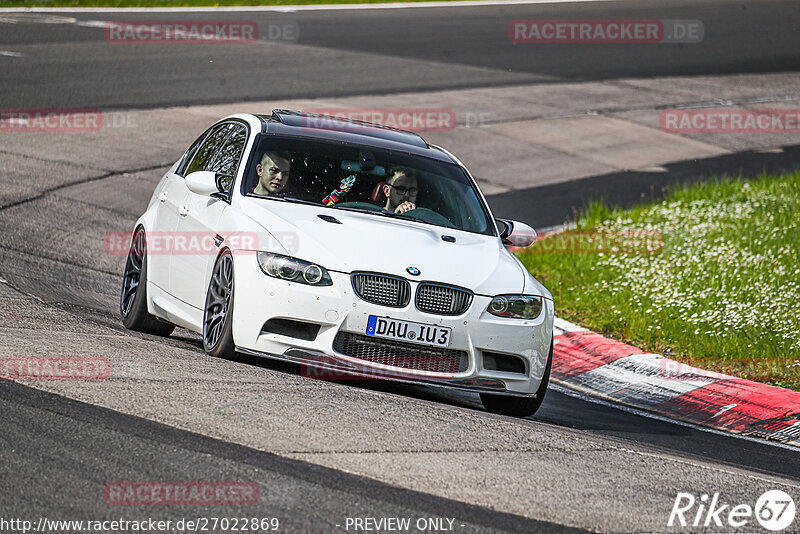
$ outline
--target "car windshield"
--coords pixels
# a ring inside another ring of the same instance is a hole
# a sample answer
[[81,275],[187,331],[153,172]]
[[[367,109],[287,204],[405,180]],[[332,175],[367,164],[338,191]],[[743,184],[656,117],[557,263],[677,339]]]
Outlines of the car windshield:
[[394,217],[481,234],[492,235],[492,226],[478,194],[460,166],[397,152],[333,143],[306,140],[278,139],[262,136],[246,173],[243,187],[245,195],[327,206],[335,209],[352,210],[388,217]]

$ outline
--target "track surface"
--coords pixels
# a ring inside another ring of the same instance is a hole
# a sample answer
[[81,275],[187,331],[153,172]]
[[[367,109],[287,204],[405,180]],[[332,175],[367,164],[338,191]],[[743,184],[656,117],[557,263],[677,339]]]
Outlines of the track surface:
[[[45,107],[134,108],[232,101],[371,94],[570,80],[601,80],[634,77],[776,72],[795,70],[800,66],[800,37],[795,26],[800,17],[800,4],[791,0],[707,0],[702,2],[683,0],[635,1],[488,7],[274,13],[267,12],[166,14],[155,15],[107,13],[75,14],[0,14],[0,18],[17,22],[1,23],[0,50],[23,54],[24,58],[2,57],[0,103],[6,108]],[[702,21],[706,36],[700,44],[601,45],[595,44],[511,44],[507,27],[513,19],[540,19],[693,19]],[[152,19],[161,20],[253,20],[265,29],[270,22],[293,21],[299,25],[298,44],[273,42],[254,45],[214,45],[205,48],[191,45],[127,44],[108,45],[103,38],[103,21]],[[70,22],[96,21],[87,27]]]
[[[205,357],[196,336],[180,330],[167,341],[131,334],[120,328],[115,309],[123,258],[102,253],[103,233],[131,228],[166,165],[177,156],[167,127],[159,124],[148,143],[90,147],[82,163],[68,141],[54,137],[35,138],[47,148],[38,157],[0,142],[2,172],[30,190],[0,211],[0,278],[0,334],[12,341],[0,349],[0,355],[108,355],[121,372],[104,385],[34,384],[38,387],[88,402],[83,404],[13,384],[0,383],[0,420],[6,429],[0,454],[0,512],[31,518],[53,513],[67,519],[112,517],[121,512],[104,504],[97,490],[110,480],[257,480],[263,495],[255,515],[278,515],[289,530],[330,530],[343,516],[457,516],[467,530],[553,531],[557,524],[608,531],[663,530],[677,491],[726,492],[750,503],[766,489],[800,486],[800,455],[795,451],[655,420],[552,391],[534,419],[514,420],[484,413],[475,396],[380,384],[329,384],[304,380],[294,367],[249,359],[230,363]],[[512,83],[582,77],[593,79],[652,74],[773,71],[797,68],[797,33],[787,28],[800,18],[796,3],[762,1],[729,3],[638,2],[588,5],[291,14],[301,25],[301,45],[267,44],[250,47],[109,47],[95,29],[62,22],[2,24],[1,49],[23,53],[24,57],[2,57],[2,107],[137,107],[308,94],[313,96]],[[707,41],[698,48],[549,47],[514,51],[505,38],[509,19],[577,17],[587,18],[691,18],[705,21]],[[193,514],[195,509],[157,510],[160,519]],[[152,510],[126,509],[132,517],[156,516]],[[76,18],[113,21],[122,17],[94,15]],[[97,408],[92,403],[168,425]],[[117,156],[105,162],[102,150]]]
[[[0,408],[5,413],[3,447],[6,452],[1,467],[0,489],[5,496],[16,496],[15,501],[1,502],[3,516],[61,518],[89,518],[93,520],[154,517],[160,520],[217,516],[212,506],[169,507],[154,512],[145,506],[118,508],[97,506],[103,485],[108,481],[161,480],[167,472],[175,480],[251,480],[260,487],[260,503],[254,506],[229,507],[226,511],[227,517],[279,518],[283,532],[334,531],[350,517],[453,517],[458,530],[473,532],[528,531],[551,532],[572,532],[576,530],[402,489],[359,477],[216,440],[149,421],[73,401],[5,381],[0,381]],[[29,483],[48,480],[51,484]]]

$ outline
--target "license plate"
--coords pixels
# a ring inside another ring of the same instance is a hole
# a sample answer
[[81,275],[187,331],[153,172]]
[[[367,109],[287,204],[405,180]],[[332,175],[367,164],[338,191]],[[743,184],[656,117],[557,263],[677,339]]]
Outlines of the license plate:
[[372,336],[441,347],[449,347],[451,338],[451,328],[388,318],[370,315],[367,322],[366,334]]

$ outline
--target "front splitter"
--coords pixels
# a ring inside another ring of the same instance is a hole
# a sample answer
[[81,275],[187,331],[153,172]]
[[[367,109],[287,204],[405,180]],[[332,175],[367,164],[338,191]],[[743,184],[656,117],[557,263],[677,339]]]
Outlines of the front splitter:
[[359,364],[320,352],[296,348],[287,349],[282,355],[269,353],[245,348],[237,347],[236,351],[244,354],[300,364],[306,367],[310,378],[319,380],[336,381],[347,378],[352,379],[378,380],[419,385],[478,393],[500,394],[510,396],[531,398],[536,394],[526,394],[509,391],[504,381],[496,378],[444,378],[404,373],[400,371],[391,371],[369,366],[370,361]]

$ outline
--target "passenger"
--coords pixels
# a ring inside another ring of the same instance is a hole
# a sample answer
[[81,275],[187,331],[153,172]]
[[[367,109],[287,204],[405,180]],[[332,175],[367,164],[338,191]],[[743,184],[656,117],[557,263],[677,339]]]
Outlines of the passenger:
[[256,167],[256,172],[260,180],[252,192],[255,194],[265,196],[274,196],[285,188],[288,181],[291,164],[290,159],[292,158],[288,152],[265,152],[262,157],[260,162]]
[[416,209],[416,199],[418,192],[418,181],[416,175],[412,170],[399,168],[395,168],[384,185],[384,193],[388,199],[383,209],[396,213],[402,213]]

